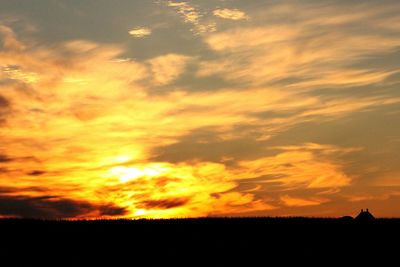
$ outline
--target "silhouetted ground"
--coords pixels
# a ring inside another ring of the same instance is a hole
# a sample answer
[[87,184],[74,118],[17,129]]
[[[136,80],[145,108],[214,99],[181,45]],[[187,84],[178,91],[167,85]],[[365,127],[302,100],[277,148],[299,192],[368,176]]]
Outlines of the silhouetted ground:
[[63,221],[24,220],[12,219],[0,220],[1,260],[13,262],[3,266],[42,266],[46,265],[59,266],[96,266],[100,265],[113,266],[158,266],[175,265],[192,266],[201,264],[203,266],[231,266],[231,262],[245,266],[271,266],[272,261],[281,263],[277,266],[285,266],[290,262],[299,264],[316,263],[322,266],[329,266],[334,263],[346,266],[352,262],[379,262],[381,267],[399,255],[400,219],[382,219],[364,222],[348,219],[267,218],[241,218],[231,219],[211,218],[207,219],[162,220]]

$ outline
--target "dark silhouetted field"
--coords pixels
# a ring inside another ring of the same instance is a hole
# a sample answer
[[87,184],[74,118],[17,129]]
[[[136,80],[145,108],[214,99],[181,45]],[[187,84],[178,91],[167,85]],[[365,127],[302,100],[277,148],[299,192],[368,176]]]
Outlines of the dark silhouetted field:
[[[201,264],[205,266],[231,266],[231,263],[247,263],[242,266],[255,266],[255,263],[264,263],[256,266],[277,266],[267,264],[279,261],[283,267],[288,262],[307,263],[318,263],[320,258],[325,259],[320,266],[327,266],[333,263],[344,264],[349,261],[369,261],[378,260],[384,266],[383,262],[396,258],[399,253],[400,219],[381,219],[368,222],[360,222],[349,219],[268,218],[242,218],[230,219],[212,218],[206,219],[161,220],[61,221],[24,220],[10,219],[0,221],[1,254],[3,259],[12,260],[14,265],[3,266],[40,266],[49,264],[55,266],[70,264],[67,266],[95,266],[99,264],[111,266],[163,266],[167,264],[190,266]],[[147,264],[136,265],[139,261]]]

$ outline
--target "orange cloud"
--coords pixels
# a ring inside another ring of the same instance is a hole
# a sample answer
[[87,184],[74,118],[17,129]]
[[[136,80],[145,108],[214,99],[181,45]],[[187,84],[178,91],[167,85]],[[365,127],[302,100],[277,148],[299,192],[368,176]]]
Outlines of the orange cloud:
[[327,201],[328,200],[322,199],[306,199],[290,197],[289,195],[283,195],[285,196],[281,196],[280,199],[284,204],[284,205],[292,207],[297,207],[312,206],[316,206],[321,204]]
[[[267,183],[279,183],[285,188],[297,189],[301,188],[305,189],[320,188],[325,188],[336,189],[350,185],[352,179],[342,171],[340,164],[326,159],[318,158],[316,151],[307,149],[307,147],[282,152],[272,157],[267,157],[251,161],[244,161],[240,162],[241,170],[241,176],[244,178],[263,177],[267,177],[264,182]],[[332,153],[323,149],[321,149],[322,153]]]

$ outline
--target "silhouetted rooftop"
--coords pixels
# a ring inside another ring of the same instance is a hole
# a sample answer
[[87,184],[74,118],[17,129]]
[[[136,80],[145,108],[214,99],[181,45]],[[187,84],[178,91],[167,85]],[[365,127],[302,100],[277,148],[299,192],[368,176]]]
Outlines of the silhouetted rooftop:
[[363,208],[360,213],[355,219],[361,221],[370,221],[375,219],[375,217],[370,213],[368,209],[367,208],[364,212]]

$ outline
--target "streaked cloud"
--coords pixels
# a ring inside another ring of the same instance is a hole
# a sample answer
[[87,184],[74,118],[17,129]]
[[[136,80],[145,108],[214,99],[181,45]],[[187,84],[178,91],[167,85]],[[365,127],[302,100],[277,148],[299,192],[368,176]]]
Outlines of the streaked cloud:
[[238,9],[231,9],[226,8],[222,9],[217,9],[213,11],[213,14],[218,17],[225,19],[234,20],[241,20],[248,19],[248,17],[245,12],[242,11]]
[[129,31],[129,34],[133,36],[134,37],[138,38],[142,38],[148,36],[152,34],[152,30],[150,28],[144,27],[136,27]]
[[315,199],[317,198],[311,199],[305,199],[292,197],[288,195],[283,195],[285,196],[281,196],[280,199],[284,204],[284,205],[292,207],[296,207],[313,206],[319,205],[327,201],[324,199]]
[[[353,151],[353,149],[342,149],[337,148],[330,150],[333,148],[315,144],[305,144],[304,146],[296,148],[283,148],[284,152],[279,153],[275,156],[262,158],[251,161],[241,161],[239,165],[248,170],[246,172],[248,177],[259,177],[266,176],[265,183],[279,183],[285,188],[328,188],[335,189],[350,185],[352,178],[345,174],[341,168],[341,163],[330,160],[326,155],[340,152],[345,153],[348,151]],[[311,150],[308,145],[312,146]]]
[[[358,69],[348,65],[352,62],[369,55],[394,50],[400,43],[399,37],[390,35],[381,38],[380,34],[362,33],[356,37],[354,33],[336,32],[307,37],[305,33],[310,32],[309,25],[303,25],[299,24],[295,26],[273,26],[262,28],[241,28],[211,35],[206,40],[210,47],[224,55],[224,59],[218,61],[214,60],[204,62],[198,73],[200,76],[215,75],[221,75],[227,79],[231,79],[259,84],[275,82],[289,77],[300,80],[291,84],[293,86],[312,88],[320,86],[333,86],[362,85],[376,83],[382,81],[399,70],[394,69],[376,70],[370,68]],[[326,46],[326,44],[331,42],[332,46]],[[340,72],[341,78],[336,77]],[[366,42],[372,45],[365,46]]]

